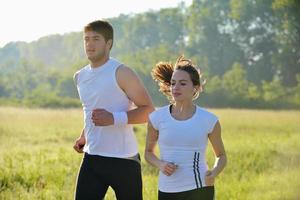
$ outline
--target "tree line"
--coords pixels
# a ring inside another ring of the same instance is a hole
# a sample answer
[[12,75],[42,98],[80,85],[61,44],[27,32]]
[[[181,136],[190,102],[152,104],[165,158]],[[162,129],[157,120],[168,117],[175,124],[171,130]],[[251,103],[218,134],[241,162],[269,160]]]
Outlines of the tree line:
[[[134,69],[140,76],[154,100],[155,106],[166,104],[165,98],[158,92],[158,88],[151,78],[150,72],[155,63],[162,61],[174,62],[179,55],[183,54],[201,68],[206,83],[204,91],[197,100],[200,105],[214,107],[280,108],[300,108],[300,2],[296,0],[247,0],[243,1],[233,0],[212,1],[206,0],[194,0],[191,6],[186,6],[183,2],[174,8],[169,8],[132,15],[122,15],[108,20],[114,25],[115,37],[112,55]],[[72,77],[74,72],[88,63],[85,57],[83,49],[82,32],[75,32],[63,35],[51,35],[30,43],[20,42],[10,43],[0,49],[0,104],[4,104],[49,107],[69,107],[80,106]]]

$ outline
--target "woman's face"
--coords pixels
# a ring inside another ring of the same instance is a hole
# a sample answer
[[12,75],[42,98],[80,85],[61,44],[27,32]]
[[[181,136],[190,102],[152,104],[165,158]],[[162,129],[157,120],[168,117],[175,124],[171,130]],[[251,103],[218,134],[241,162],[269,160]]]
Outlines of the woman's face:
[[195,92],[195,88],[193,84],[189,74],[186,72],[182,70],[175,70],[173,73],[171,80],[171,84],[170,88],[173,99],[177,102],[182,101],[192,101]]

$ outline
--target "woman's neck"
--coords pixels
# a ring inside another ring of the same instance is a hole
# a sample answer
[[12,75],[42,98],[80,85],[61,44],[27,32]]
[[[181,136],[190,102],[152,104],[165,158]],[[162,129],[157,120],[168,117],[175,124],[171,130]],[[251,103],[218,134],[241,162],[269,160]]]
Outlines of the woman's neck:
[[172,113],[171,113],[174,118],[175,116],[175,119],[184,120],[189,118],[192,117],[195,112],[196,108],[196,106],[192,103],[194,102],[175,102],[172,106]]

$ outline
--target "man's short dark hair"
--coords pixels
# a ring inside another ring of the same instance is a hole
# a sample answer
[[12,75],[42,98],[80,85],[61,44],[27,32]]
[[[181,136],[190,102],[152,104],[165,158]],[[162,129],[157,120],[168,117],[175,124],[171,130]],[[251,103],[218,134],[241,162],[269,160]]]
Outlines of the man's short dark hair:
[[97,20],[87,24],[84,28],[84,32],[90,31],[94,31],[102,35],[104,38],[106,42],[111,39],[112,41],[112,46],[113,44],[113,28],[111,24],[107,21],[103,20]]

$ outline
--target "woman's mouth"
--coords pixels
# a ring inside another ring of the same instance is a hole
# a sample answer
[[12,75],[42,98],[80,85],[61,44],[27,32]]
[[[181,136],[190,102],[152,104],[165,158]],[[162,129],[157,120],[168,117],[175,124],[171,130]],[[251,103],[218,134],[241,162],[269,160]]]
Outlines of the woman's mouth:
[[176,92],[172,94],[174,95],[172,96],[177,97],[181,95],[181,93],[177,92]]

